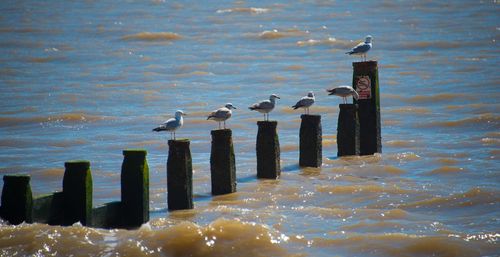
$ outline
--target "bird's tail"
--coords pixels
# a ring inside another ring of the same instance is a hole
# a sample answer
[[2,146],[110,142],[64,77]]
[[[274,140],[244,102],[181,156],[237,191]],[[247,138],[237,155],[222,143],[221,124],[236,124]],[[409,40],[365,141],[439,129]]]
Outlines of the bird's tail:
[[216,117],[212,115],[210,115],[207,117],[207,121],[208,120],[211,118]]
[[329,92],[329,95],[334,95],[336,92],[336,88],[332,89],[328,89],[327,92]]
[[160,127],[156,127],[158,128],[154,128],[152,131],[158,132],[164,130]]
[[353,51],[348,51],[350,52],[346,52],[345,54],[349,54],[350,55],[354,53]]
[[249,107],[248,108],[248,109],[253,110],[257,109],[255,108],[257,107],[251,106]]
[[292,106],[293,109],[295,110],[299,108],[297,105]]

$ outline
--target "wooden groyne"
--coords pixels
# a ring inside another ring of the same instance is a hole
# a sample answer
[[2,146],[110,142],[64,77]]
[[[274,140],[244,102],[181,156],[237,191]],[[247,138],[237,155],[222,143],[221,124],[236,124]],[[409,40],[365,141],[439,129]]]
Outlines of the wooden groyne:
[[[0,211],[0,217],[14,225],[24,222],[30,223],[34,222],[67,226],[78,222],[82,225],[103,228],[136,228],[149,221],[149,172],[146,149],[128,149],[123,151],[123,160],[121,168],[121,200],[93,207],[93,182],[90,162],[85,160],[68,161],[64,163],[65,169],[62,184],[62,191],[33,197],[30,184],[30,176],[25,174],[4,175]],[[381,152],[380,98],[379,94],[377,61],[353,62],[353,87],[360,97],[351,104],[340,104],[337,128],[337,156],[367,155]],[[193,174],[191,152],[189,139],[168,140],[169,149],[166,168],[167,182],[167,202],[169,211],[193,209]],[[210,161],[212,195],[236,193],[236,162],[231,129],[220,129],[211,131],[212,139]],[[257,179],[277,179],[281,176],[280,149],[277,121],[257,121],[258,130],[256,142]],[[299,135],[299,166],[304,167],[322,167],[322,132],[321,116],[305,114],[301,116]]]

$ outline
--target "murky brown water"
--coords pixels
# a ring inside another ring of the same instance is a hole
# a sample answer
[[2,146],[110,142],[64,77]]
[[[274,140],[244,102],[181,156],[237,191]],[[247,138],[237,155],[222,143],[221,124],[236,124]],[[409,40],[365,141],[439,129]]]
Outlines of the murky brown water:
[[[295,2],[215,1],[200,3],[196,1],[67,1],[63,2],[1,1],[0,9],[0,174],[27,173],[31,175],[34,195],[39,195],[61,189],[65,160],[90,159],[94,183],[94,206],[119,199],[122,150],[128,148],[146,148],[151,175],[150,202],[152,221],[137,230],[104,230],[79,226],[63,227],[40,224],[0,225],[0,256],[499,256],[499,202],[500,132],[497,42],[500,38],[499,5],[494,1],[473,2],[407,1],[299,1]],[[368,34],[374,37],[374,47],[367,57],[379,61],[382,120],[383,153],[373,156],[336,158],[336,123],[340,99],[327,96],[324,89],[352,82],[352,58],[343,53]],[[178,136],[190,138],[194,169],[195,210],[167,212],[166,181],[167,135],[152,134],[150,129],[171,116],[179,108],[190,114]],[[206,114],[229,101],[239,108],[228,123],[233,132],[237,163],[238,193],[213,197],[210,193],[210,131],[218,125],[206,119]],[[278,120],[283,172],[278,181],[257,180],[255,154],[256,122],[261,116],[246,109],[250,104],[268,97],[272,92],[282,96],[270,118]],[[298,168],[298,136],[300,112],[289,107],[310,90],[316,92],[316,103],[310,110],[323,116],[323,168]]]

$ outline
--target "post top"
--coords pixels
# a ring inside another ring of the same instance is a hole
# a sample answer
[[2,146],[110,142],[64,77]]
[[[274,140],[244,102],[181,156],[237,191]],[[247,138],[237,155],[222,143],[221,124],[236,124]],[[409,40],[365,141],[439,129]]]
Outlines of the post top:
[[232,130],[230,129],[216,129],[218,130],[213,130],[211,131],[211,135],[229,135],[229,137],[232,133]]
[[368,61],[364,62],[353,62],[352,64],[355,71],[362,72],[367,72],[374,71],[378,69],[378,65],[377,61]]
[[368,60],[370,61],[354,62],[353,61],[353,66],[360,66],[364,65],[371,66],[377,66],[378,62],[373,60]]
[[184,145],[189,146],[190,142],[190,140],[186,138],[182,138],[184,139],[168,140],[168,144],[169,146],[174,145]]
[[65,162],[65,168],[74,168],[89,169],[90,167],[90,161],[84,160],[73,160]]
[[123,151],[123,155],[126,156],[132,156],[145,157],[147,155],[147,151],[144,149],[126,149],[124,150]]
[[31,177],[27,174],[8,174],[3,176],[3,181],[5,182],[10,181],[25,182],[29,182]]
[[321,119],[321,115],[317,114],[302,114],[301,117],[301,119],[308,119],[315,120],[319,120]]
[[278,122],[276,121],[257,121],[257,125],[262,126],[260,125],[265,126],[276,126]]

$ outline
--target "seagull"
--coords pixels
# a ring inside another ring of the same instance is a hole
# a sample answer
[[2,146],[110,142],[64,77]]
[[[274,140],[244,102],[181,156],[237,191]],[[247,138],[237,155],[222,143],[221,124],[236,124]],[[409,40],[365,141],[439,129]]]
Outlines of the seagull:
[[362,61],[364,56],[364,61],[366,61],[366,54],[372,47],[372,37],[373,36],[369,35],[367,36],[366,37],[365,42],[359,44],[353,48],[348,52],[346,52],[346,54],[353,55],[361,55]]
[[227,103],[225,106],[211,112],[207,118],[207,120],[210,120],[211,119],[218,122],[218,126],[220,130],[221,128],[221,123],[223,120],[224,124],[224,129],[226,129],[226,125],[225,121],[231,117],[232,113],[231,109],[238,109],[231,104],[233,103]]
[[169,131],[171,134],[171,139],[175,140],[175,131],[181,127],[183,126],[183,117],[181,117],[187,115],[181,110],[177,110],[175,113],[175,118],[173,118],[169,119],[162,124],[152,130],[156,132],[165,131]]
[[302,97],[292,108],[295,110],[299,108],[304,108],[305,110],[305,114],[309,114],[309,107],[313,105],[315,101],[315,97],[312,91],[310,91],[307,96]]
[[340,86],[330,89],[328,89],[327,92],[329,92],[329,95],[336,95],[342,97],[345,105],[347,102],[346,97],[352,95],[356,101],[359,97],[358,93],[350,86],[348,86],[342,85],[344,86]]
[[276,98],[279,99],[281,98],[275,94],[271,94],[269,100],[264,100],[254,104],[248,108],[251,110],[255,110],[259,112],[264,114],[264,120],[269,120],[269,112],[270,112],[274,109],[275,105]]

